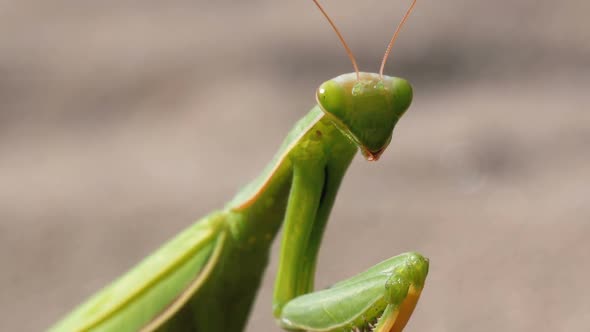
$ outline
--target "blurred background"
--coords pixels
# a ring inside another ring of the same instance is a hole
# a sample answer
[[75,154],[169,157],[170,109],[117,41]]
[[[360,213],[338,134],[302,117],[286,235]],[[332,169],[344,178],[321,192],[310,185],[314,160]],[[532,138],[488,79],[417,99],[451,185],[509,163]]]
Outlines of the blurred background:
[[[13,0],[0,3],[0,331],[40,331],[47,327],[199,217],[224,205],[239,188],[255,177],[273,155],[290,127],[313,106],[315,89],[322,81],[353,70],[341,45],[311,1],[133,1]],[[322,248],[316,286],[323,288],[398,253],[416,249],[431,259],[431,269],[424,295],[406,331],[582,331],[590,327],[590,180],[590,1],[513,1],[421,0],[401,34],[385,72],[407,78],[415,87],[414,104],[398,125],[389,149],[376,164],[356,157],[340,191]],[[364,71],[377,71],[384,48],[409,1],[324,1],[325,6],[342,30]],[[277,331],[271,313],[271,289],[277,268],[274,254],[248,326],[248,331]]]

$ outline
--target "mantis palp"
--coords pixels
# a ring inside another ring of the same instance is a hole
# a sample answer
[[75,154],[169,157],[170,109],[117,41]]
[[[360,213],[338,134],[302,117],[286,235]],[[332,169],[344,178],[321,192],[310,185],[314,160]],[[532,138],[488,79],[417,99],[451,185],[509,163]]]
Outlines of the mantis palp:
[[412,101],[412,87],[403,79],[383,75],[384,66],[399,30],[416,4],[414,0],[395,32],[384,55],[379,74],[359,72],[355,59],[340,33],[318,2],[313,1],[333,27],[351,59],[355,72],[339,76],[322,84],[316,92],[317,105],[295,125],[271,162],[259,177],[239,193],[224,209],[214,212],[195,223],[147,258],[136,267],[94,296],[53,327],[53,331],[241,331],[245,324],[269,256],[271,242],[283,224],[283,236],[274,294],[273,313],[279,325],[288,330],[331,331],[367,330],[372,331],[401,331],[409,319],[421,293],[428,270],[428,260],[416,253],[408,253],[388,259],[360,274],[322,291],[312,292],[317,257],[324,229],[342,178],[359,148],[366,159],[377,160],[388,145],[395,125]]

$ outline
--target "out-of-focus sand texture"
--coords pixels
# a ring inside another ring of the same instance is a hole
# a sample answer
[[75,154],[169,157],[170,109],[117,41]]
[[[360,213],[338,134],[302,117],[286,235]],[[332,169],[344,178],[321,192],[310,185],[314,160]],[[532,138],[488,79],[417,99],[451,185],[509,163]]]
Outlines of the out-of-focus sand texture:
[[[310,1],[50,1],[16,0],[0,2],[0,331],[37,331],[45,329],[81,301],[132,266],[194,220],[223,205],[268,162],[290,127],[314,105],[314,89],[324,80],[352,70],[338,40]],[[590,22],[590,2],[583,0],[562,2],[530,0],[514,1],[422,0],[403,31],[387,67],[387,73],[409,79],[415,87],[415,101],[396,129],[391,146],[378,163],[368,163],[357,157],[344,181],[322,245],[317,285],[320,289],[395,254],[411,250],[421,251],[432,260],[425,291],[407,331],[585,331],[590,325]],[[364,71],[376,71],[386,43],[409,2],[408,1],[323,1],[344,32]],[[277,265],[274,254],[248,326],[248,331],[277,331],[271,313],[271,293]]]

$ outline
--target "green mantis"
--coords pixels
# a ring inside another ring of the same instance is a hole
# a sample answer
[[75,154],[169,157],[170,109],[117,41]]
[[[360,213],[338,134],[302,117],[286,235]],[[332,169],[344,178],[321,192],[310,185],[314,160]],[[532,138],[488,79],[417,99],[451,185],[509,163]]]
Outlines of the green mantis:
[[282,224],[283,235],[274,294],[273,313],[279,325],[288,330],[331,331],[367,330],[374,331],[401,331],[411,315],[423,288],[428,269],[428,260],[417,253],[406,253],[381,262],[364,272],[322,291],[313,292],[316,261],[324,229],[340,184],[349,165],[358,150],[369,160],[377,160],[389,144],[395,124],[412,103],[412,87],[403,79],[382,75],[385,62],[400,29],[414,6],[415,0],[398,27],[386,51],[379,74],[359,72],[355,59],[335,26],[318,2],[314,1],[333,27],[346,49],[355,69],[355,73],[341,75],[322,84],[316,92],[317,105],[295,125],[270,163],[259,177],[235,196],[222,210],[214,212],[198,221],[148,257],[136,267],[84,303],[50,330],[59,331],[242,331],[269,258],[269,247]]

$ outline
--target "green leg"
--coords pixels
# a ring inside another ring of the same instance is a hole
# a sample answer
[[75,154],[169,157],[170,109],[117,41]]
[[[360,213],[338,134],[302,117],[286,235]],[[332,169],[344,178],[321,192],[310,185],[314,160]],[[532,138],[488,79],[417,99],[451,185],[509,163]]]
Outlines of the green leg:
[[[305,294],[314,290],[314,279],[318,256],[324,231],[332,208],[337,195],[338,190],[349,164],[340,162],[336,163],[332,162],[327,164],[324,169],[325,175],[325,185],[316,217],[314,222],[313,227],[304,255],[305,262],[301,267],[303,275],[307,276],[308,283],[305,288]],[[355,155],[353,153],[351,157]]]
[[304,163],[294,162],[293,177],[283,228],[279,265],[275,286],[273,308],[273,314],[278,318],[284,305],[292,299],[310,291],[308,288],[313,282],[308,270],[301,270],[305,265],[305,254],[308,250],[308,245],[317,213],[324,186],[325,175],[323,162],[315,161],[308,161]]

